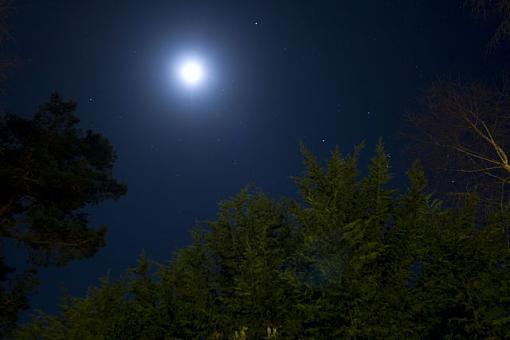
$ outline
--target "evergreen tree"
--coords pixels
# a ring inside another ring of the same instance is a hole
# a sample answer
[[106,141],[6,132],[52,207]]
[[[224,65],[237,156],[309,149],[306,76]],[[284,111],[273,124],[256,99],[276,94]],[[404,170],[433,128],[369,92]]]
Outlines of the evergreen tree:
[[104,243],[106,228],[92,229],[83,210],[87,205],[99,203],[107,199],[117,199],[126,192],[126,187],[113,178],[112,171],[115,155],[110,142],[103,136],[90,130],[85,132],[77,127],[79,120],[75,115],[76,103],[64,100],[55,92],[47,103],[43,104],[32,119],[7,114],[0,116],[0,247],[7,242],[15,242],[24,246],[28,252],[34,268],[13,279],[14,268],[9,267],[4,257],[0,257],[0,336],[15,325],[18,312],[27,307],[27,295],[35,285],[34,276],[36,267],[52,264],[63,265],[72,260],[93,256]]
[[389,187],[390,179],[388,157],[380,141],[371,162],[367,176],[361,177],[357,168],[359,148],[352,155],[342,158],[337,149],[324,167],[304,147],[305,173],[296,179],[302,198],[298,201],[287,199],[277,201],[254,189],[245,189],[232,199],[222,202],[217,218],[194,232],[194,244],[180,251],[170,263],[152,269],[143,257],[137,268],[119,281],[103,281],[99,288],[92,288],[86,297],[64,301],[62,312],[58,316],[41,315],[16,333],[20,338],[69,339],[153,338],[182,339],[272,339],[276,338],[309,339],[354,338],[510,338],[510,254],[506,236],[510,211],[507,207],[485,216],[479,215],[475,196],[461,209],[447,209],[429,194],[423,169],[417,161],[408,172],[409,186],[401,195]]

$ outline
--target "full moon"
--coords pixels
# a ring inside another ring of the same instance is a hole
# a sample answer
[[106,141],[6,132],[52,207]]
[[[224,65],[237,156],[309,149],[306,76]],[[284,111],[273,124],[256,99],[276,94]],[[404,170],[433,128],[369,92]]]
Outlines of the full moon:
[[183,63],[180,68],[180,77],[184,83],[191,86],[195,86],[201,83],[203,79],[204,75],[204,71],[203,67],[201,63],[195,60],[188,60]]

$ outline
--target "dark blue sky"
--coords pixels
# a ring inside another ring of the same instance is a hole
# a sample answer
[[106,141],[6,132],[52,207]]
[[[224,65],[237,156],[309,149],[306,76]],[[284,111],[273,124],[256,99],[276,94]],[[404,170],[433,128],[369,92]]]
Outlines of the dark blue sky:
[[[495,75],[507,51],[503,47],[490,56],[484,50],[494,25],[475,22],[460,0],[384,0],[304,1],[151,1],[73,0],[19,1],[14,2],[14,11],[10,18],[12,37],[7,46],[10,55],[18,60],[18,66],[4,85],[3,106],[17,114],[29,115],[56,89],[66,98],[77,100],[83,127],[101,132],[111,140],[117,151],[116,176],[129,186],[129,193],[118,202],[108,202],[91,210],[93,225],[109,225],[107,246],[94,257],[62,268],[43,270],[41,277],[42,285],[34,301],[34,307],[52,311],[61,293],[83,294],[87,287],[109,271],[115,276],[134,264],[142,248],[153,260],[164,261],[170,259],[174,251],[189,242],[189,230],[200,220],[214,218],[218,201],[233,195],[246,184],[254,183],[273,195],[295,195],[296,189],[289,177],[302,171],[299,142],[303,142],[324,159],[337,143],[345,153],[365,138],[370,150],[380,135],[385,139],[395,162],[393,168],[398,178],[407,161],[400,152],[405,142],[400,136],[404,114],[416,109],[416,96],[437,77],[454,79],[489,78]],[[176,81],[169,67],[179,55],[190,52],[200,55],[208,64],[209,82],[190,96]]]

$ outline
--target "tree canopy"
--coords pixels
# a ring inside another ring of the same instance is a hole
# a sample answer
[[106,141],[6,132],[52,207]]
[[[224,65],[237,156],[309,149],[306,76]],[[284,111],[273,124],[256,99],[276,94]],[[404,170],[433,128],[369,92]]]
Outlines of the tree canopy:
[[115,155],[112,145],[103,135],[90,131],[84,131],[77,126],[79,120],[75,113],[76,103],[64,100],[55,92],[31,119],[9,114],[0,115],[0,235],[2,244],[13,242],[23,245],[28,252],[33,268],[17,278],[10,277],[15,270],[8,265],[6,256],[0,257],[0,311],[0,335],[14,325],[19,311],[27,307],[27,296],[34,284],[33,279],[36,267],[52,264],[63,265],[70,261],[92,256],[104,245],[105,226],[98,229],[90,227],[84,209],[89,205],[99,203],[107,199],[116,199],[126,193],[126,186],[116,181],[113,176],[112,171]]
[[510,254],[506,236],[510,214],[508,207],[483,216],[477,213],[477,199],[472,195],[462,208],[448,209],[428,194],[425,176],[418,162],[406,173],[410,183],[402,194],[391,188],[387,155],[381,142],[377,147],[366,175],[361,175],[357,165],[360,149],[344,157],[336,150],[324,166],[308,150],[303,149],[306,172],[296,179],[300,194],[300,199],[274,199],[255,188],[246,188],[236,196],[221,203],[217,218],[193,230],[193,244],[181,250],[167,265],[154,264],[145,257],[120,280],[105,278],[83,298],[66,297],[59,315],[41,315],[16,333],[19,338],[70,339],[235,339],[283,338],[306,339],[339,338],[510,338]]

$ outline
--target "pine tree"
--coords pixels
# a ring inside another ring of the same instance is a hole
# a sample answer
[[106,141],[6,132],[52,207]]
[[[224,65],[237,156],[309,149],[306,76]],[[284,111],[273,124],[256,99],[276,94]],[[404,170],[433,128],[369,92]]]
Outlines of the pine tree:
[[308,150],[303,149],[306,172],[296,180],[302,194],[301,200],[275,200],[253,188],[244,189],[236,196],[221,203],[217,218],[193,232],[194,244],[181,250],[169,264],[150,269],[148,260],[142,257],[137,267],[119,281],[104,280],[100,288],[93,288],[85,298],[73,298],[64,303],[62,313],[56,316],[43,315],[17,332],[20,338],[91,339],[121,338],[220,339],[300,338],[305,339],[353,338],[504,338],[510,337],[510,255],[507,239],[508,209],[498,209],[487,216],[480,215],[476,198],[469,199],[462,208],[446,208],[429,194],[423,169],[417,161],[408,172],[409,186],[401,195],[389,186],[388,158],[383,145],[378,143],[366,176],[360,177],[357,167],[359,147],[352,156],[342,158],[337,149],[323,167]]
[[28,295],[36,285],[35,272],[38,267],[52,264],[63,265],[70,261],[93,256],[104,243],[106,227],[95,229],[90,227],[83,208],[91,204],[97,204],[107,199],[116,199],[126,193],[126,186],[117,182],[113,176],[112,171],[115,155],[112,145],[103,135],[89,131],[82,131],[77,125],[80,119],[75,115],[76,103],[64,100],[55,92],[48,102],[42,105],[32,119],[24,118],[9,114],[0,116],[0,246],[7,242],[15,242],[24,246],[29,253],[32,269],[15,277],[15,268],[10,268],[6,262],[9,258],[0,257],[0,311],[0,336],[13,327],[16,321],[18,312],[28,307]]

